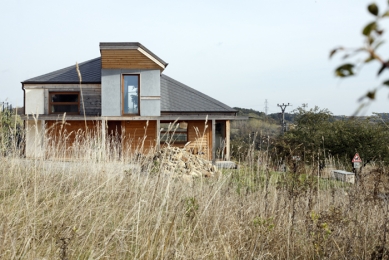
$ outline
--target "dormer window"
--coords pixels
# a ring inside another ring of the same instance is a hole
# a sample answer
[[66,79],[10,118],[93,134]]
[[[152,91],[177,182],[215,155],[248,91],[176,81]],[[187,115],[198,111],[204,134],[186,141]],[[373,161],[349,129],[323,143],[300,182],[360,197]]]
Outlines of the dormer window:
[[140,90],[139,86],[140,84],[140,76],[138,75],[123,75],[122,82],[122,114],[139,115],[140,113],[139,100],[140,94]]

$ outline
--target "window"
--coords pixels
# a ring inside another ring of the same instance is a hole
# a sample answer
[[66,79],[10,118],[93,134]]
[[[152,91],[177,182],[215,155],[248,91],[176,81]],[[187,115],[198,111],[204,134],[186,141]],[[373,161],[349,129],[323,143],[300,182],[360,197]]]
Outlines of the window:
[[139,75],[123,75],[122,84],[123,84],[122,89],[123,93],[122,94],[122,102],[123,106],[122,108],[123,114],[132,114],[139,115],[139,82]]
[[51,92],[49,95],[49,114],[67,113],[68,114],[79,114],[80,101],[79,96],[79,92]]
[[161,122],[160,125],[161,129],[160,136],[160,142],[163,143],[167,142],[172,143],[186,143],[188,140],[188,130],[187,132],[188,127],[188,123],[186,122]]

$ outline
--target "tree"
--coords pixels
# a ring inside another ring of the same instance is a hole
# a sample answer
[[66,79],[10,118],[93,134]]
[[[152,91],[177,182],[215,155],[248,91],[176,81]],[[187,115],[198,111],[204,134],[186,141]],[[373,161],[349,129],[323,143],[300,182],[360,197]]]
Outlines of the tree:
[[308,111],[304,107],[299,107],[293,111],[296,115],[295,116],[295,127],[285,133],[283,140],[288,146],[290,150],[293,150],[295,154],[293,155],[311,155],[318,152],[322,145],[322,137],[328,135],[328,130],[330,126],[330,122],[334,120],[331,112],[326,109],[321,109],[316,106]]
[[[380,13],[379,8],[375,3],[370,4],[367,8],[369,12],[374,18],[374,20],[370,22],[363,28],[362,33],[365,39],[364,40],[363,46],[354,49],[350,48],[339,47],[334,49],[330,52],[330,59],[336,52],[346,52],[342,59],[349,59],[359,54],[366,54],[365,58],[361,61],[357,60],[353,62],[349,62],[341,65],[335,71],[335,76],[343,78],[355,75],[357,70],[359,70],[363,65],[374,61],[379,62],[381,66],[377,73],[378,77],[385,69],[389,69],[389,60],[386,60],[377,53],[377,51],[384,42],[384,31],[381,27],[381,23],[383,19],[389,18],[389,0],[388,1],[388,6],[386,11]],[[382,83],[383,84],[366,93],[366,95],[361,98],[360,101],[364,101],[366,99],[370,101],[375,99],[377,91],[381,88],[385,86],[389,87],[389,79],[385,79]],[[367,104],[362,103],[359,110]]]
[[389,163],[389,129],[383,121],[378,120],[375,117],[362,119],[353,117],[336,120],[330,111],[316,107],[309,110],[300,107],[295,110],[296,116],[296,126],[285,134],[280,140],[278,144],[278,149],[284,156],[297,155],[302,156],[307,161],[320,155],[320,157],[331,155],[343,159],[346,166],[349,165],[354,154],[358,152],[365,162],[378,161]]

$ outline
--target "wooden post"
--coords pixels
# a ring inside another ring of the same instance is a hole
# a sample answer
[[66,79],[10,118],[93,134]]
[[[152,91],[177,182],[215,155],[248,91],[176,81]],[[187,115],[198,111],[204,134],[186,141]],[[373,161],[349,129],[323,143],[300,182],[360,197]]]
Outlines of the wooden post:
[[103,161],[105,160],[106,150],[106,146],[105,148],[106,142],[106,128],[107,122],[105,118],[102,118],[101,123],[101,154],[102,152],[100,160],[101,159]]
[[50,90],[46,89],[44,91],[44,114],[49,114],[50,111],[48,110],[50,110],[49,105],[49,91]]
[[156,122],[156,150],[159,151],[160,149],[160,122],[159,118]]
[[226,130],[226,135],[225,139],[226,138],[225,142],[226,148],[225,160],[229,161],[230,159],[230,120],[226,120],[225,127],[226,127],[225,132]]
[[40,139],[41,147],[41,155],[44,160],[46,156],[46,145],[47,147],[46,142],[47,144],[46,139],[46,125],[45,120],[41,120],[41,141]]
[[215,142],[216,144],[215,140],[216,136],[215,138],[216,127],[216,123],[215,119],[212,119],[212,162],[215,163],[216,155]]

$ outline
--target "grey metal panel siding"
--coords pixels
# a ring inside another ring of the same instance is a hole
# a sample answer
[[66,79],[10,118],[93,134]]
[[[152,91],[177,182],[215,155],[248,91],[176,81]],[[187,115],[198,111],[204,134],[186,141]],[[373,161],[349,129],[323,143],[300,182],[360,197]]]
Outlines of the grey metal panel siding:
[[140,74],[140,94],[141,98],[140,107],[140,114],[143,116],[160,116],[160,99],[150,100],[142,100],[142,96],[153,97],[160,97],[160,74],[159,70],[139,70],[117,69],[102,69],[102,116],[121,116],[121,110],[122,92],[121,86],[122,74]]
[[120,76],[122,71],[118,69],[101,69],[101,83],[102,107],[101,105],[102,111],[102,116],[121,116],[121,81]]
[[158,70],[142,70],[141,73],[141,87],[140,92],[141,90],[141,96],[160,96],[160,71]]
[[141,107],[140,114],[142,116],[160,116],[160,100],[142,100],[141,98],[140,104],[141,102],[140,109]]

